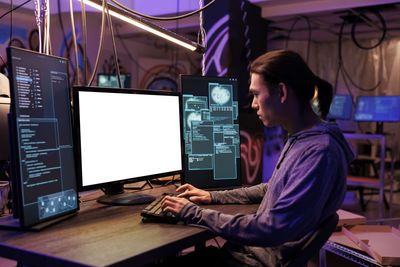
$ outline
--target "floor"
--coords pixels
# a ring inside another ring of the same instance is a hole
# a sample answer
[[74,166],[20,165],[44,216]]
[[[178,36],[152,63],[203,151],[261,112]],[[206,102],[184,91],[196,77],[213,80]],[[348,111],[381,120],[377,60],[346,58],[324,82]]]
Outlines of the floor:
[[[375,224],[379,223],[393,226],[399,229],[400,225],[400,190],[393,193],[392,213],[392,217],[388,216],[390,215],[389,211],[385,208],[383,212],[383,218],[379,218],[379,206],[378,195],[369,195],[364,198],[365,202],[367,203],[365,212],[361,209],[361,205],[359,203],[358,192],[349,192],[346,194],[346,198],[342,206],[342,209],[362,215],[367,218],[367,224]],[[6,259],[0,257],[0,267],[15,267],[17,262]],[[225,240],[217,238],[218,239],[207,241],[207,245],[221,246]],[[350,264],[342,263],[341,266],[355,266]],[[185,249],[184,254],[189,252],[194,248],[190,248],[186,250]],[[388,192],[384,193],[389,201],[389,194]]]
[[[383,209],[383,214],[382,218],[379,218],[379,198],[378,194],[364,196],[364,200],[366,204],[366,209],[367,210],[363,211],[360,204],[357,191],[351,191],[347,193],[346,198],[342,206],[342,209],[361,215],[365,216],[367,219],[367,224],[383,224],[392,226],[400,229],[400,191],[393,192],[392,201],[392,210],[390,215],[390,210],[385,207]],[[385,198],[389,201],[390,197],[390,193],[385,191]],[[368,192],[368,190],[365,191]]]

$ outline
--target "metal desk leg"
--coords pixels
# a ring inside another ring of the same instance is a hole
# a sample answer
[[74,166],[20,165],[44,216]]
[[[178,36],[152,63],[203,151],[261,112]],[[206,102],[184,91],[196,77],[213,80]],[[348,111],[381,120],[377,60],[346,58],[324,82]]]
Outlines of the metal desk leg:
[[319,267],[326,267],[326,250],[323,248],[321,248],[319,252]]

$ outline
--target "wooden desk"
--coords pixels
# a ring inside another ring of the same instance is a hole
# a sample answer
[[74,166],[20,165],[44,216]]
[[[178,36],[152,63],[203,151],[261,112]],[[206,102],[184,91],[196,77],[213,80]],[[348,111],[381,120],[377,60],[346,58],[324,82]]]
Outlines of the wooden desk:
[[[146,205],[128,206],[108,206],[100,204],[92,200],[82,204],[79,214],[69,219],[49,227],[39,232],[29,232],[13,230],[0,230],[0,256],[16,260],[28,265],[44,266],[139,266],[147,264],[164,257],[178,252],[186,248],[206,241],[214,236],[211,232],[202,228],[177,224],[143,223],[139,212]],[[211,205],[206,208],[214,208],[227,213],[254,213],[259,205]],[[145,191],[150,194],[159,195],[163,192],[173,192],[176,186],[169,186]]]

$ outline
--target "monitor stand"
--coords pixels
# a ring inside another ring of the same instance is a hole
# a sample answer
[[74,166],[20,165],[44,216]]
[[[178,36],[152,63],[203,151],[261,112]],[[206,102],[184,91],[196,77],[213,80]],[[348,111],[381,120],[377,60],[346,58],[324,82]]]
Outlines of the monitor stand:
[[151,195],[139,193],[134,193],[130,194],[124,193],[124,189],[123,184],[118,184],[116,185],[107,186],[103,189],[104,195],[98,198],[96,201],[102,204],[113,205],[135,205],[149,203],[155,200],[155,197]]
[[376,132],[374,133],[379,134],[383,135],[384,134],[383,129],[384,122],[376,122]]

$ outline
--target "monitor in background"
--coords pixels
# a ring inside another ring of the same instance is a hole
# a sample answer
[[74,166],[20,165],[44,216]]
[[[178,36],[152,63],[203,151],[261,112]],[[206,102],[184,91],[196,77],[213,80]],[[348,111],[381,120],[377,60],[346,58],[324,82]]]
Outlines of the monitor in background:
[[7,51],[11,88],[11,117],[10,121],[11,169],[13,192],[14,216],[18,216],[20,227],[25,228],[78,211],[78,199],[75,172],[69,88],[68,69],[68,61],[63,58],[46,55],[10,46]]
[[327,116],[328,119],[333,120],[351,120],[352,118],[352,109],[353,99],[351,95],[343,95],[335,94],[333,97],[329,112]]
[[400,122],[400,96],[357,96],[356,107],[354,116],[354,120],[361,122],[365,121],[372,122],[377,122],[377,126],[376,133],[383,133],[383,122]]
[[354,118],[357,121],[384,122],[400,122],[400,96],[357,96],[356,107]]
[[10,109],[10,98],[6,97],[1,97],[0,95],[0,161],[5,161],[9,160],[8,153],[9,148],[8,145],[8,129],[7,114],[9,113]]
[[[100,73],[97,78],[98,86],[101,87],[115,88],[119,88],[118,77],[116,74],[108,74]],[[123,88],[130,88],[131,86],[131,75],[129,74],[124,74],[120,73],[122,89]]]
[[[179,93],[149,90],[104,88],[96,87],[73,87],[74,113],[76,130],[77,150],[78,184],[80,190],[85,190],[97,188],[112,188],[112,186],[182,173],[183,167],[182,153],[183,143],[181,128],[181,97]],[[116,196],[104,195],[98,201],[102,203],[121,205],[138,204],[153,201],[154,197],[144,194],[116,194]]]
[[185,169],[184,182],[192,184],[197,187],[202,188],[218,188],[238,186],[241,185],[240,170],[240,140],[238,116],[238,84],[236,78],[214,77],[181,75],[181,88],[182,92],[185,147],[185,158],[184,156]]

